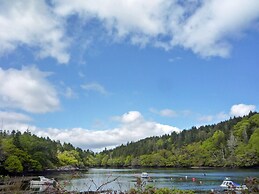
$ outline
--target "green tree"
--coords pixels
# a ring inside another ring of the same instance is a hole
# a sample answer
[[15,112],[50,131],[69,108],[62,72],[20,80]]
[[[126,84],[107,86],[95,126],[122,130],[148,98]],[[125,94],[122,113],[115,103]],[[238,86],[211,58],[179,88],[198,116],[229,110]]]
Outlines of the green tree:
[[17,156],[9,156],[6,160],[4,164],[5,169],[9,172],[18,172],[18,173],[23,171],[23,167],[21,162]]
[[14,134],[13,139],[13,143],[17,148],[21,149],[21,145],[20,140],[21,132],[18,131]]
[[130,155],[128,155],[125,160],[124,166],[130,166],[132,161],[132,156]]
[[64,165],[73,165],[77,166],[80,165],[80,161],[79,161],[80,159],[79,154],[76,150],[73,150],[69,151],[65,151],[61,153],[58,153],[58,159],[59,159],[61,164]]
[[31,159],[29,161],[29,166],[28,170],[39,171],[43,170],[43,168],[39,161]]
[[109,157],[110,156],[106,155],[102,158],[101,165],[103,166],[107,166],[107,164]]
[[247,133],[249,129],[251,126],[251,125],[250,121],[246,118],[247,119],[244,119],[236,124],[234,127],[234,134],[238,139],[238,140],[243,142],[246,143],[248,142],[248,133]]
[[215,131],[212,137],[208,138],[207,140],[203,142],[202,147],[202,153],[205,158],[206,162],[205,165],[212,166],[223,166],[221,165],[225,162],[222,160],[225,160],[225,149],[224,151],[225,145],[225,136],[223,132],[218,130],[219,131]]
[[93,155],[89,155],[83,158],[83,162],[85,166],[91,166],[89,167],[97,166],[95,162],[95,159]]

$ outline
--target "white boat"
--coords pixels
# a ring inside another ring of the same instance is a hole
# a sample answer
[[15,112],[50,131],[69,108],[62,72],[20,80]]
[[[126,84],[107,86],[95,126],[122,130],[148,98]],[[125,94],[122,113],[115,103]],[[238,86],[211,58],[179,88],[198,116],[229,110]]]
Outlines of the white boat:
[[149,178],[149,176],[147,172],[142,172],[141,177],[142,178]]
[[30,183],[32,185],[52,185],[56,182],[55,181],[54,179],[50,179],[43,176],[39,176],[39,179],[37,180],[31,180]]
[[[33,191],[38,192],[53,191],[54,187],[53,185],[44,185],[34,184],[30,184],[30,189]],[[51,192],[46,192],[49,193]]]
[[234,182],[227,177],[226,179],[225,177],[225,179],[220,186],[221,187],[227,190],[231,190],[238,191],[246,190],[248,189],[246,185],[241,185]]

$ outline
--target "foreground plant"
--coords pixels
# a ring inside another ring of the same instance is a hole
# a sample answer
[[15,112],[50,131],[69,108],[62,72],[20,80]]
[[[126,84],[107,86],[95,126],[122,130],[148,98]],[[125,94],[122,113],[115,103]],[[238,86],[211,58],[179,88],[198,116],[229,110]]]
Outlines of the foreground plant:
[[194,192],[193,191],[185,190],[174,189],[166,188],[149,188],[151,187],[144,189],[143,191],[139,191],[134,188],[130,189],[130,191],[125,193],[126,194],[194,194]]
[[137,181],[135,185],[135,188],[131,188],[128,192],[125,192],[125,194],[191,194],[195,193],[193,191],[185,190],[181,190],[173,188],[174,189],[166,188],[157,188],[151,185],[147,185],[146,183],[147,183],[146,181],[142,181],[142,179],[141,178],[137,178]]
[[259,182],[258,178],[254,177],[248,177],[244,180],[246,187],[247,185],[248,189],[246,193],[259,193]]

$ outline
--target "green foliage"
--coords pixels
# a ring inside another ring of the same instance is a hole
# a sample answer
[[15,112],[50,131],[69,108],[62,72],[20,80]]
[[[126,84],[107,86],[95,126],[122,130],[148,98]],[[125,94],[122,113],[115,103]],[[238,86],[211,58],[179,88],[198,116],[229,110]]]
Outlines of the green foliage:
[[126,193],[131,194],[194,194],[194,192],[189,190],[182,190],[166,188],[157,188],[151,185],[146,185],[146,182],[141,180],[140,178],[137,178],[137,181],[134,188],[132,188]]
[[258,155],[259,153],[259,128],[255,129],[255,130],[253,134],[252,134],[250,139],[248,143],[248,147],[250,150],[254,150]]
[[251,124],[255,126],[255,127],[259,127],[259,114],[254,114],[256,115],[251,116],[249,120],[250,120]]
[[160,167],[175,167],[206,166],[223,167],[227,166],[236,167],[242,167],[259,166],[259,113],[251,113],[247,116],[242,117],[235,117],[227,121],[221,122],[215,125],[202,126],[198,128],[193,127],[189,130],[184,130],[179,133],[174,132],[169,135],[164,135],[160,137],[151,137],[135,142],[131,142],[111,150],[106,150],[95,157],[96,166],[131,166]]
[[0,165],[0,173],[7,173],[6,172],[13,173],[27,171],[41,171],[47,169],[55,169],[63,165],[69,165],[81,167],[87,166],[91,166],[95,165],[95,158],[93,158],[93,152],[83,150],[79,148],[75,148],[70,144],[63,143],[63,145],[59,142],[52,141],[48,138],[41,138],[33,135],[29,132],[22,133],[18,131],[17,132],[13,130],[11,133],[7,132],[0,132],[0,163],[5,165]]
[[31,160],[30,158],[29,163],[30,168],[28,170],[40,171],[44,169],[43,168],[40,162],[36,160],[32,159]]
[[61,164],[65,166],[65,165],[69,165],[78,166],[80,164],[80,160],[79,153],[75,150],[71,150],[69,151],[65,151],[61,153],[58,153],[58,159],[60,160]]
[[132,156],[130,155],[128,155],[125,160],[124,166],[127,166],[125,167],[131,166],[132,160]]
[[72,144],[68,143],[61,144],[59,141],[53,141],[48,138],[42,138],[32,134],[28,131],[22,133],[18,131],[0,131],[0,163],[5,165],[0,165],[0,172],[9,171],[7,172],[39,171],[47,169],[53,169],[68,165],[80,167],[88,166],[119,167],[128,167],[132,166],[137,167],[141,166],[152,167],[182,167],[199,166],[244,167],[259,166],[259,113],[251,113],[243,117],[235,117],[229,120],[214,125],[202,126],[198,128],[194,127],[188,130],[184,130],[179,133],[174,132],[160,137],[151,137],[135,142],[129,142],[125,145],[122,145],[110,150],[104,150],[103,152],[96,154],[89,150],[83,150],[79,148],[75,148]]
[[6,160],[4,164],[5,169],[10,172],[18,172],[18,173],[23,171],[23,167],[21,162],[17,156],[9,156]]
[[89,166],[92,167],[96,165],[94,156],[93,155],[89,155],[89,156],[83,158],[83,162],[85,166]]

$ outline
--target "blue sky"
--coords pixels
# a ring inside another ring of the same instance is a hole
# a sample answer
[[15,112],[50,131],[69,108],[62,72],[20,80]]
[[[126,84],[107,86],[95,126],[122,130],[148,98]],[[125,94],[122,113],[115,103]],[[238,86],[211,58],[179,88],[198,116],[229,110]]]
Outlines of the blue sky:
[[0,0],[0,117],[2,130],[29,130],[35,134],[66,142],[70,142],[76,146],[97,151],[150,136],[159,135],[198,126],[216,123],[234,116],[242,116],[258,110],[259,102],[258,68],[259,58],[259,4],[257,0],[229,0],[219,3],[215,0],[206,1],[194,0],[179,1],[175,0],[155,0],[151,2],[144,0],[84,0],[63,0],[37,1],[29,0],[22,2],[15,0],[10,1]]

